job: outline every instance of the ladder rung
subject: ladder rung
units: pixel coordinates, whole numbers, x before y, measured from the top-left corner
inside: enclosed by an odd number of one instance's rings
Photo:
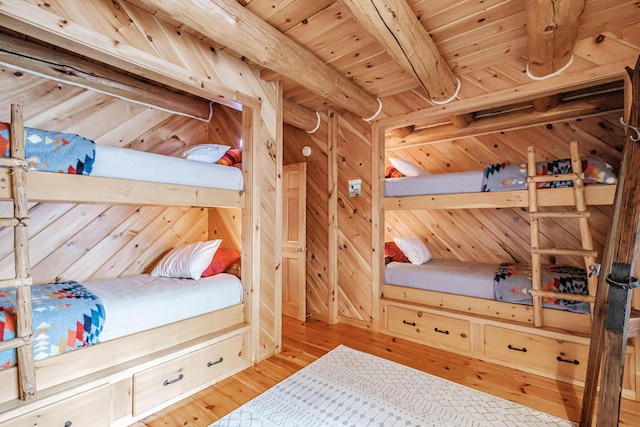
[[[0,341],[0,352],[11,349],[14,349],[28,345],[29,345],[33,335],[29,335],[28,337],[18,337],[5,341]]]
[[[534,212],[530,213],[530,218],[589,218],[591,213],[587,212],[569,211],[571,212]]]
[[[11,167],[25,167],[29,164],[26,161],[26,160],[14,158],[7,158],[3,157],[1,158],[0,159],[0,166]]]
[[[532,290],[532,295],[537,296],[535,295],[545,298],[550,298],[568,300],[574,301],[587,302],[591,303],[595,301],[595,297],[591,295],[575,294],[568,293],[564,292],[546,291],[542,290],[538,291]]]
[[[597,251],[593,250],[577,249],[555,248],[532,248],[532,253],[543,255],[561,255],[572,256],[593,257],[597,257]]]
[[[4,279],[0,279],[0,287],[13,287],[15,288],[22,285],[26,285],[28,286],[32,284],[32,280],[31,276],[26,278],[18,278]]]
[[[532,176],[528,178],[528,182],[536,182],[534,183],[542,182],[546,182],[569,181],[574,181],[579,179],[582,177],[578,174],[572,173],[566,174],[542,175]]]
[[[0,218],[0,226],[9,226],[16,227],[19,225],[29,226],[29,217],[21,218],[16,218],[7,217],[3,218]]]

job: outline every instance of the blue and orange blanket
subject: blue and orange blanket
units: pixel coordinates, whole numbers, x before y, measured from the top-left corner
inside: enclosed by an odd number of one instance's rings
[[[497,300],[514,303],[531,305],[533,300],[531,292],[532,286],[531,265],[521,264],[502,263],[496,272],[494,280],[494,287]],[[587,276],[585,269],[569,266],[541,265],[541,290],[546,290],[584,295],[588,294]],[[588,314],[590,310],[590,303],[552,298],[543,298],[543,307],[562,309],[578,313]]]
[[[28,163],[28,169],[71,174],[90,175],[95,158],[95,142],[75,134],[43,130],[25,127],[25,158]],[[0,157],[10,157],[9,124],[0,122]]]
[[[80,283],[70,281],[60,283],[33,285],[31,289],[32,297],[34,340],[34,357],[36,361],[40,360],[99,342],[99,335],[103,328],[105,317],[104,308],[99,298]],[[11,339],[16,337],[16,292],[14,288],[2,288],[0,292],[0,342]],[[16,364],[16,350],[8,350],[0,353],[0,369],[6,369]]]
[[[483,179],[482,192],[488,192],[522,190],[527,188],[527,164],[505,162],[487,165]],[[613,172],[612,166],[601,160],[589,157],[582,160],[582,168],[584,172],[584,185],[615,184],[617,179]],[[560,159],[562,160],[542,161],[536,163],[536,175],[543,175],[566,174],[572,172],[571,159]],[[549,188],[572,187],[573,181],[557,181],[553,182],[538,182],[538,188]]]

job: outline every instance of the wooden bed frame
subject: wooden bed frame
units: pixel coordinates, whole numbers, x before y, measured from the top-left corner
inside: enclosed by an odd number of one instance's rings
[[[374,251],[374,267],[379,275],[379,327],[382,332],[414,341],[567,382],[581,384],[585,379],[592,319],[587,315],[546,308],[536,315],[535,307],[385,284],[383,253]],[[379,136],[380,154],[377,158],[380,180],[375,189],[379,195],[379,235],[373,239],[380,245],[384,245],[384,210],[468,209],[491,208],[529,208],[530,194],[527,190],[397,197],[383,197],[383,138]],[[537,190],[538,206],[574,206],[577,198],[573,188],[547,188]],[[593,185],[584,187],[584,199],[587,205],[613,205],[617,189],[617,185]],[[632,399],[640,398],[636,390],[635,349],[629,346],[625,373],[623,395]],[[536,321],[540,324],[540,318],[544,319],[543,327],[536,327]]]
[[[63,425],[126,426],[249,366],[254,358],[255,327],[252,323],[252,304],[259,304],[259,296],[254,293],[252,265],[257,265],[254,259],[242,267],[243,302],[227,308],[39,361],[32,367],[19,365],[0,372],[0,422],[4,426],[47,425]],[[243,162],[246,190],[239,191],[125,180],[30,171],[26,173],[27,198],[31,201],[58,201],[82,203],[127,203],[162,205],[242,208],[242,254],[251,254],[255,231],[249,216],[250,193],[251,159],[246,155]],[[34,399],[23,401],[19,379],[25,369],[35,369],[36,394]],[[12,176],[7,168],[0,171],[0,200],[13,200]],[[12,108],[12,130],[22,128],[22,117],[15,119]]]

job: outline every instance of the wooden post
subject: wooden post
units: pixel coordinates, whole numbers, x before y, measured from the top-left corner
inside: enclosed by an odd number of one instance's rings
[[[617,425],[622,385],[628,330],[631,288],[637,284],[631,274],[635,269],[635,253],[640,235],[637,228],[640,221],[640,146],[628,136],[626,141],[617,190],[612,226],[607,246],[607,259],[613,262],[612,266],[605,264],[601,275],[595,305],[592,333],[581,415],[580,427],[592,426],[599,372],[602,365],[597,423],[599,427]],[[630,97],[630,102],[625,102],[625,122],[637,129],[640,124],[640,56],[634,70],[627,68],[628,74],[625,80],[625,94]]]

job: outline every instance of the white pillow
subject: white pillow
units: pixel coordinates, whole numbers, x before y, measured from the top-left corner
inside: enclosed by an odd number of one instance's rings
[[[156,265],[151,274],[153,276],[160,277],[183,278],[191,278],[196,280],[200,279],[203,272],[210,264],[214,255],[221,243],[220,239],[210,241],[191,243],[174,248],[162,258],[160,262]]]
[[[408,237],[394,237],[393,239],[398,247],[405,255],[412,264],[419,265],[426,263],[432,258],[432,255],[422,240],[415,236]]]
[[[216,163],[231,147],[226,145],[214,144],[201,144],[183,148],[174,154],[175,157],[181,157],[190,160],[209,163]]]
[[[431,175],[431,172],[406,160],[399,158],[389,158],[389,160],[393,167],[394,167],[405,176]]]

